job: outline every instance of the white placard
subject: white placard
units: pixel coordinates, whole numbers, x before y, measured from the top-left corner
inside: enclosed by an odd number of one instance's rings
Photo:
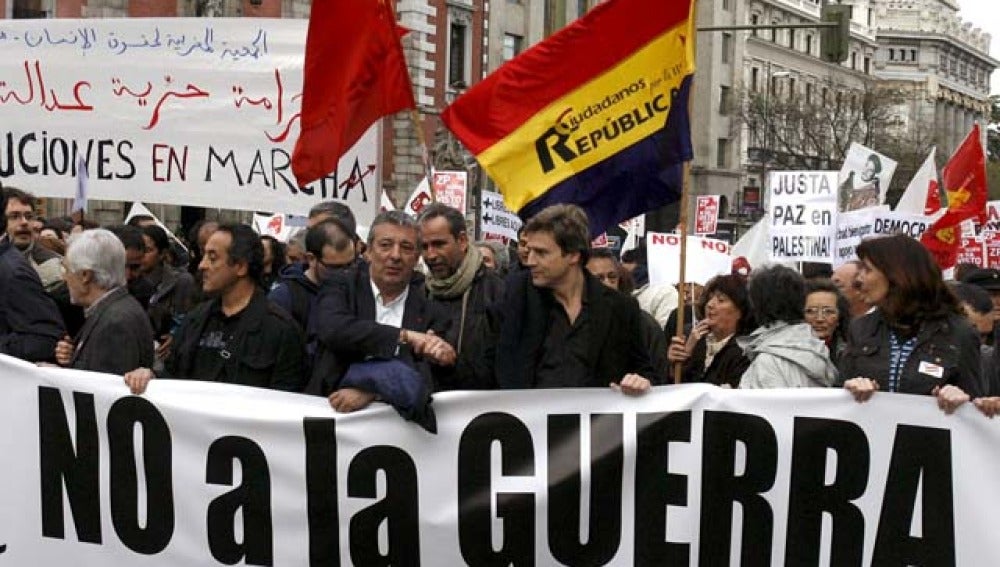
[[[506,243],[511,240],[517,240],[517,232],[523,224],[522,220],[514,213],[507,209],[501,194],[483,190],[480,211],[480,234],[482,240],[494,240]]]
[[[897,162],[871,149],[852,141],[838,176],[840,211],[858,210],[883,204],[894,173],[897,166]]]
[[[0,180],[45,197],[73,197],[78,157],[83,157],[89,170],[89,198],[303,214],[320,201],[336,198],[351,207],[360,225],[368,225],[378,210],[380,187],[380,129],[374,125],[342,158],[335,174],[299,189],[289,163],[298,134],[306,19],[180,18],[150,19],[117,18],[111,19],[0,20],[0,156]]]
[[[836,243],[837,211],[837,171],[786,171],[771,173],[768,178],[769,244],[770,259],[775,261],[814,262],[833,263]]]
[[[725,241],[689,235],[686,240],[687,251],[685,266],[685,280],[703,285],[717,275],[730,273],[732,268],[731,245]],[[673,285],[679,282],[681,249],[680,236],[675,233],[665,233],[647,232],[647,249],[649,276],[651,285]]]

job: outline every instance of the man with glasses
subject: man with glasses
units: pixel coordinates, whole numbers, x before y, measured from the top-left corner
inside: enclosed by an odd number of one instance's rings
[[[63,283],[60,270],[61,256],[55,252],[37,244],[37,236],[32,225],[36,218],[35,210],[37,203],[37,199],[34,195],[16,188],[9,187],[4,189],[8,195],[4,212],[6,226],[5,235],[14,247],[23,253],[25,257],[38,274],[44,288],[49,292]]]
[[[309,315],[315,303],[315,299],[322,283],[335,273],[353,269],[357,266],[353,235],[346,233],[341,223],[329,219],[316,224],[308,229],[305,237],[306,265],[296,264],[289,264],[282,269],[279,282],[267,297],[274,303],[287,311],[305,333],[309,328]],[[315,345],[310,341],[309,355],[315,354]]]
[[[8,207],[8,191],[15,196],[24,194],[8,188],[0,190],[0,209],[5,213],[0,219],[0,233],[6,233],[0,240],[0,354],[5,354],[33,362],[53,360],[56,344],[65,333],[63,322],[54,302],[44,291],[38,275],[7,232],[9,217],[20,223],[26,213],[19,198],[12,199],[12,207]]]

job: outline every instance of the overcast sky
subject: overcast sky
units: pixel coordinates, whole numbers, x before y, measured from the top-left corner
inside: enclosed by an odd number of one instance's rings
[[[959,0],[960,11],[959,16],[966,21],[971,21],[974,25],[991,34],[990,54],[995,59],[1000,60],[1000,3],[996,0]],[[1000,94],[1000,70],[994,70],[992,77],[991,94]]]

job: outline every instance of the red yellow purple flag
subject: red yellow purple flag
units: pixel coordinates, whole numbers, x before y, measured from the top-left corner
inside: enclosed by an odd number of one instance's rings
[[[591,234],[599,234],[612,224],[680,199],[684,162],[692,158],[688,105],[694,66],[694,0],[609,0],[598,5],[580,19],[510,61],[457,99],[442,115],[443,121],[474,155],[500,189],[509,208],[525,218],[554,203],[572,203],[582,206],[591,218]]]
[[[961,241],[959,224],[969,218],[978,217],[980,222],[985,221],[987,197],[985,158],[979,126],[977,123],[943,168],[942,176],[948,203],[947,211],[925,231],[921,237],[921,241],[932,254],[941,268],[947,269],[955,265]]]
[[[301,113],[301,132],[293,152],[292,169],[301,187],[335,170],[340,157],[349,150],[375,121],[386,115],[416,106],[400,41],[401,29],[397,23],[389,0],[325,0],[312,3],[306,46]]]

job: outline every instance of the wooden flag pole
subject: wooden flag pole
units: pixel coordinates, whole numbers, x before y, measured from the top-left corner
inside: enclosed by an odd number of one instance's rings
[[[433,167],[430,158],[430,154],[425,135],[422,122],[417,109],[414,108],[409,110],[409,115],[414,125],[417,138],[421,148],[421,154],[428,185],[428,191],[430,194],[432,203],[437,201],[433,185]]]
[[[680,250],[679,283],[678,287],[679,291],[677,311],[677,324],[675,336],[684,338],[685,314],[685,307],[684,300],[686,288],[686,238],[688,222],[688,209],[690,178],[690,162],[685,162],[683,168],[683,177],[678,228],[679,226]],[[685,362],[675,362],[673,366],[673,379],[675,384],[681,384]]]

